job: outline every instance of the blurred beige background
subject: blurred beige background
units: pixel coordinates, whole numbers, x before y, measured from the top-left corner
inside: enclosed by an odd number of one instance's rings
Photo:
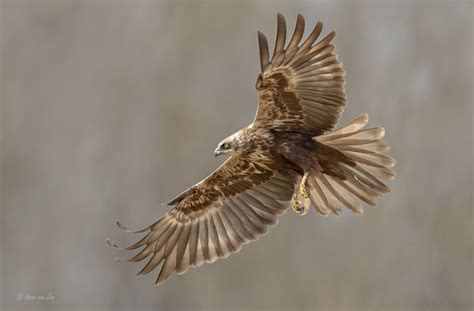
[[[1,204],[1,310],[446,310],[473,310],[473,165],[472,133],[473,79],[473,3],[467,2],[391,1],[269,2],[64,1],[3,1],[1,5]],[[303,13],[310,27],[319,20],[325,21],[325,32],[337,29],[336,48],[347,72],[348,105],[342,121],[346,122],[362,112],[370,113],[371,125],[384,125],[396,159],[398,179],[390,184],[394,192],[384,197],[378,209],[368,209],[362,218],[347,211],[340,217],[321,218],[312,213],[303,218],[288,212],[268,235],[231,257],[172,278],[162,287],[153,287],[157,272],[144,277],[134,277],[142,264],[116,263],[113,258],[131,256],[106,246],[106,236],[125,246],[139,237],[119,231],[113,222],[117,218],[134,228],[144,227],[167,210],[159,205],[209,174],[222,160],[215,160],[212,151],[219,140],[251,122],[256,108],[255,82],[259,68],[256,30],[263,30],[273,43],[277,11],[285,14],[289,28],[294,26],[297,12]],[[49,295],[55,299],[46,301],[18,299],[23,295]]]

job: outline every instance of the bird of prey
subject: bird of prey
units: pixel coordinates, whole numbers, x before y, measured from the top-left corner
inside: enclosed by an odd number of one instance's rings
[[[161,264],[161,269],[156,281],[156,285],[162,284],[172,273],[183,274],[191,267],[196,267],[239,251],[243,245],[255,240],[265,233],[290,206],[298,215],[305,215],[312,207],[318,215],[340,214],[344,206],[357,214],[363,214],[362,203],[375,207],[380,197],[391,190],[380,180],[391,180],[396,176],[391,168],[395,165],[394,159],[384,154],[390,147],[383,139],[385,132],[383,127],[364,128],[368,122],[368,114],[362,114],[345,126],[334,130],[346,103],[344,70],[334,51],[335,47],[331,42],[335,36],[334,30],[318,41],[322,28],[322,23],[318,22],[306,39],[302,41],[305,25],[303,15],[298,15],[294,31],[287,45],[286,22],[282,15],[278,14],[275,46],[270,59],[267,40],[263,33],[258,32],[261,70],[257,79],[258,107],[253,123],[221,141],[214,152],[216,156],[227,155],[228,159],[209,176],[180,194],[168,203],[172,208],[168,213],[146,228],[135,232],[145,236],[126,250],[142,249],[128,261],[136,262],[150,258],[138,275],[147,274]],[[110,246],[119,247],[109,240]],[[122,229],[127,230],[121,223],[117,222]]]

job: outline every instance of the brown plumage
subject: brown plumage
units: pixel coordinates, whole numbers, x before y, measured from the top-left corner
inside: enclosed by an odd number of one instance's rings
[[[384,135],[384,128],[363,129],[369,118],[365,113],[344,127],[332,131],[339,120],[346,102],[344,87],[344,71],[331,43],[336,33],[332,32],[317,42],[322,30],[322,23],[318,22],[306,40],[302,41],[304,30],[304,18],[298,15],[294,33],[285,49],[286,25],[283,16],[278,14],[277,35],[273,54],[270,59],[267,41],[262,33],[258,32],[261,68],[256,85],[259,101],[255,120],[251,125],[223,140],[215,150],[216,155],[225,154],[231,157],[208,177],[179,195],[167,204],[174,207],[156,222],[139,232],[147,234],[140,240],[126,249],[131,250],[143,248],[128,261],[141,261],[149,257],[147,264],[138,274],[146,274],[162,263],[156,284],[161,284],[175,271],[179,274],[186,272],[190,267],[217,260],[241,249],[242,245],[257,239],[269,229],[288,208],[290,200],[295,211],[300,214],[305,214],[311,205],[319,215],[340,214],[343,205],[358,214],[362,214],[361,202],[375,207],[381,195],[390,190],[379,179],[393,179],[395,175],[391,169],[396,161],[382,153],[389,149],[389,145],[381,140]],[[118,247],[109,240],[110,245]]]

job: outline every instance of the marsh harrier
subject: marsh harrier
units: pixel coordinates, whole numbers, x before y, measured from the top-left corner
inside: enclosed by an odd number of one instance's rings
[[[362,203],[375,207],[380,197],[390,190],[380,179],[391,180],[395,176],[392,169],[396,161],[384,154],[390,146],[382,140],[385,133],[382,127],[364,128],[368,122],[368,114],[362,114],[345,126],[334,130],[346,103],[344,87],[344,70],[334,51],[335,47],[331,42],[336,35],[333,31],[318,41],[323,25],[319,21],[306,39],[302,41],[305,25],[303,15],[298,15],[294,32],[286,46],[286,24],[283,15],[277,14],[277,32],[274,50],[270,59],[266,36],[258,32],[261,70],[257,79],[258,107],[253,123],[221,141],[215,150],[215,155],[227,155],[228,159],[216,171],[169,202],[172,209],[154,223],[140,231],[145,236],[126,250],[142,249],[128,261],[136,262],[149,258],[148,262],[138,274],[146,274],[162,263],[156,284],[161,284],[175,271],[179,274],[185,273],[190,267],[224,258],[240,250],[243,245],[257,239],[267,231],[290,206],[298,215],[305,215],[312,207],[319,215],[340,214],[343,206],[358,214],[363,214]],[[109,240],[111,246],[118,247]],[[118,222],[122,229],[127,229]]]

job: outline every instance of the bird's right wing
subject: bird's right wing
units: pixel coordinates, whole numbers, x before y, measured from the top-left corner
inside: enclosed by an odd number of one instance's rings
[[[129,261],[141,261],[150,256],[148,263],[138,274],[147,274],[163,262],[156,284],[162,284],[175,270],[179,275],[185,272],[192,266],[199,266],[206,262],[213,262],[219,258],[228,256],[232,253],[240,250],[242,245],[254,240],[267,232],[269,226],[276,224],[279,216],[285,212],[294,189],[293,182],[278,174],[276,169],[277,165],[269,155],[265,155],[256,160],[238,156],[228,159],[224,164],[208,177],[182,194],[172,201],[176,206],[155,223],[139,232],[148,232],[142,239],[126,249],[131,250],[144,247],[137,255],[129,259]]]
[[[295,31],[287,47],[285,49],[286,33],[286,23],[282,15],[278,14],[277,36],[273,55],[270,60],[267,40],[263,33],[258,32],[258,36],[260,52],[261,72],[258,78],[256,86],[259,98],[258,108],[254,122],[254,126],[289,131],[304,131],[315,135],[319,135],[333,129],[338,121],[346,103],[346,98],[344,88],[344,71],[341,63],[334,52],[335,46],[330,43],[335,35],[334,30],[318,42],[316,41],[322,30],[322,23],[318,22],[314,29],[304,42],[300,43],[304,33],[304,19],[302,15],[298,15]]]

